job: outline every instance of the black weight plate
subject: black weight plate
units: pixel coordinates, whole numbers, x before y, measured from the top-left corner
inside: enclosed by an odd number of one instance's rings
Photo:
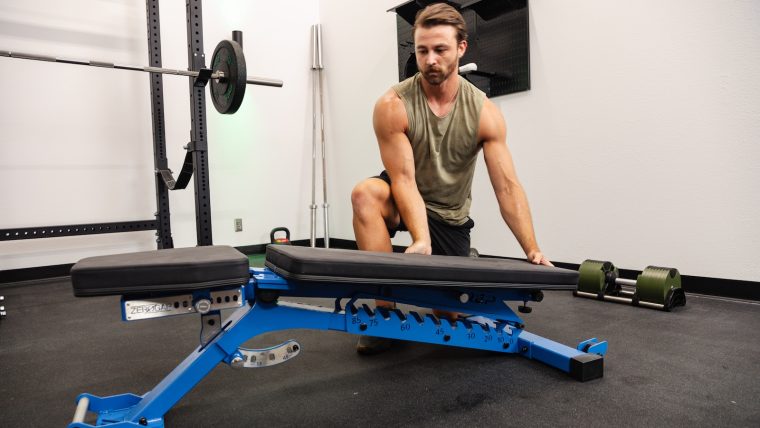
[[[210,89],[212,101],[217,111],[223,114],[232,114],[236,112],[242,103],[245,92],[247,75],[245,59],[241,46],[236,42],[229,40],[221,40],[215,49],[211,61],[211,66],[214,73],[221,72],[225,75],[223,79],[211,79]]]

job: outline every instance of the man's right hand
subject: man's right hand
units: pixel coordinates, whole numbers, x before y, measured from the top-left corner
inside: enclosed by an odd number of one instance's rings
[[[406,248],[405,253],[431,255],[432,253],[432,248],[430,243],[420,241],[416,241]]]

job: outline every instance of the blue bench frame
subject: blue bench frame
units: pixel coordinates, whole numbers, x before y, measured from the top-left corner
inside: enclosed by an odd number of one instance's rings
[[[295,329],[333,330],[349,333],[516,354],[545,363],[569,374],[577,380],[584,381],[603,377],[603,357],[608,344],[593,338],[582,342],[573,348],[525,331],[522,320],[504,301],[541,301],[541,291],[512,288],[445,287],[413,287],[406,285],[384,285],[300,282],[287,280],[267,269],[252,268],[249,283],[241,287],[242,306],[230,314],[217,333],[199,346],[152,390],[141,396],[130,393],[104,397],[84,393],[78,396],[75,418],[68,428],[83,428],[97,426],[117,427],[163,427],[165,414],[220,363],[230,364],[241,357],[241,345],[255,336],[272,331]],[[379,299],[418,306],[465,313],[490,319],[492,323],[459,320],[455,322],[417,313],[378,309],[356,304],[357,299]],[[277,301],[277,296],[335,298],[334,308]],[[83,422],[86,412],[98,414],[96,425]],[[209,289],[192,292],[194,300],[209,297]],[[210,315],[219,315],[219,311],[211,311]]]

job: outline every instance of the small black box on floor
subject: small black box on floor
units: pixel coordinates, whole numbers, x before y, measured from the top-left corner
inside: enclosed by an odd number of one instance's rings
[[[570,375],[575,379],[583,382],[603,377],[603,357],[599,355],[586,353],[570,359]]]

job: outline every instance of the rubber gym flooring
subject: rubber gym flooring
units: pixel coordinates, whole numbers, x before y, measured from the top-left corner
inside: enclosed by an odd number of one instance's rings
[[[672,313],[572,297],[569,292],[547,292],[544,301],[533,305],[533,313],[523,315],[528,331],[571,345],[593,336],[609,340],[603,379],[581,383],[546,365],[517,356],[405,342],[384,354],[364,358],[353,351],[357,337],[337,332],[295,330],[262,335],[246,345],[267,347],[293,337],[304,347],[297,359],[269,368],[236,370],[221,364],[166,415],[167,427],[336,426],[473,426],[477,427],[530,426],[760,426],[760,304],[688,295],[687,306]],[[74,298],[68,277],[42,283],[0,286],[0,294],[5,294],[8,317],[0,322],[0,424],[5,427],[60,427],[70,423],[77,395],[83,391],[104,396],[129,392],[143,394],[153,387],[198,345],[200,320],[194,315],[126,323],[121,321],[118,297]],[[331,305],[331,301],[317,300],[318,304]]]

